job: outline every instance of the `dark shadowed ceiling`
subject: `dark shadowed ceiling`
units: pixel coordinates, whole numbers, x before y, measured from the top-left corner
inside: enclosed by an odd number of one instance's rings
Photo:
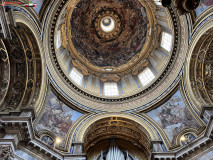
[[[72,41],[77,51],[81,54],[91,63],[100,67],[111,66],[117,67],[123,64],[125,64],[142,49],[145,43],[147,30],[148,20],[145,9],[142,5],[138,0],[101,0],[103,1],[97,0],[81,0],[76,6],[73,12],[71,20],[71,27]],[[101,27],[101,24],[106,17],[109,17],[109,21],[113,21],[108,24],[104,23],[107,27],[110,23],[114,23],[114,28],[109,32],[104,31]]]

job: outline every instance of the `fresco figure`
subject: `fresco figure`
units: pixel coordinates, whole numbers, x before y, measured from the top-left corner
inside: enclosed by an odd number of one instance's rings
[[[72,42],[76,50],[92,64],[100,67],[111,66],[117,67],[124,64],[128,63],[131,59],[134,56],[140,52],[145,44],[147,31],[147,26],[149,22],[147,15],[146,10],[141,3],[137,0],[108,0],[102,1],[96,0],[90,1],[90,3],[86,0],[82,0],[76,5],[76,9],[73,10],[71,21],[71,28]],[[95,26],[96,19],[101,13],[106,11],[109,10],[115,14],[119,18],[115,18],[121,21],[120,25],[119,34],[116,33],[114,37],[108,39],[108,38],[100,36],[99,32]]]
[[[48,102],[45,109],[44,108],[44,112],[36,128],[38,131],[44,129],[48,130],[53,133],[57,136],[62,137],[66,137],[66,135],[68,131],[71,127],[74,121],[76,121],[82,114],[70,108],[62,102],[54,95],[52,91],[50,91]]]
[[[200,16],[199,15],[203,13],[201,12],[203,12],[212,6],[213,6],[213,1],[211,0],[201,0],[201,2],[198,8],[195,10],[196,16]]]
[[[196,138],[193,134],[189,133],[190,134],[186,134],[184,135],[185,139],[184,141],[181,141],[182,145],[187,145],[187,144],[192,142],[192,141],[196,139]]]
[[[153,110],[152,111],[147,113],[149,115],[147,116],[153,117],[154,120],[160,125],[167,135],[171,143],[175,143],[176,137],[180,131],[181,131],[186,128],[194,128],[198,129],[200,127],[199,126],[186,107],[182,98],[179,89],[167,102],[158,108]]]
[[[45,143],[49,146],[53,148],[54,146],[54,142],[52,138],[48,136],[43,136],[41,139],[41,141]]]

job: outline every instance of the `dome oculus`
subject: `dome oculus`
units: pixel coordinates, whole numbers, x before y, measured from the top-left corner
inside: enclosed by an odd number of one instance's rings
[[[104,17],[101,21],[100,28],[105,32],[109,32],[113,31],[113,30],[115,27],[115,23],[114,19],[113,19],[110,17]]]
[[[78,56],[84,57],[89,63],[95,67],[119,67],[128,63],[135,56],[142,51],[147,39],[147,28],[149,24],[148,16],[146,12],[146,9],[139,0],[130,0],[120,1],[114,0],[110,1],[100,0],[91,0],[89,4],[87,0],[81,0],[75,5],[77,6],[73,9],[70,21],[71,23],[70,27],[71,40],[71,45],[72,53],[74,53]]]
[[[153,88],[162,78],[161,73],[165,74],[166,70],[163,70],[164,66],[162,67],[157,64],[157,68],[154,68],[159,59],[162,60],[166,65],[170,60],[170,52],[166,50],[160,42],[162,34],[166,30],[162,30],[160,22],[157,21],[155,15],[156,13],[154,8],[153,12],[145,2],[137,0],[131,0],[132,4],[128,1],[120,1],[114,0],[112,1],[92,0],[90,4],[86,3],[86,0],[80,0],[78,3],[70,2],[66,10],[58,18],[56,27],[61,34],[60,38],[62,47],[56,50],[58,63],[64,71],[59,70],[64,78],[64,73],[68,76],[66,80],[70,85],[71,88],[88,97],[93,99],[97,98],[101,101],[114,100],[114,98],[105,98],[115,96],[105,93],[110,89],[104,89],[105,84],[112,83],[117,84],[118,92],[116,90],[116,99],[127,100],[122,97],[140,97]],[[72,82],[74,76],[70,76],[71,67],[77,69],[83,76],[83,83],[76,86],[76,83]],[[115,26],[114,30],[105,33],[101,28],[101,24],[107,27],[112,23],[111,19],[113,19]],[[150,77],[151,73],[150,74],[144,71],[148,67],[154,75],[151,77],[150,81],[144,82],[145,78]],[[110,35],[115,33],[114,37],[108,38],[104,35]],[[178,32],[167,33],[176,38],[173,34]],[[167,26],[171,26],[171,32],[173,29],[173,25],[168,25],[166,22]],[[142,32],[147,36],[139,36]],[[165,15],[169,17],[170,16],[166,11]],[[142,38],[145,41],[145,43],[141,43]],[[176,18],[172,12],[171,10],[172,17]],[[121,63],[124,59],[127,63]],[[150,83],[157,79],[156,83]],[[127,90],[124,88],[132,88],[131,90]],[[118,29],[119,33],[117,35],[116,29]],[[57,43],[57,39],[55,39],[55,46]],[[94,88],[96,89],[91,91],[90,88]],[[56,31],[53,36],[57,36]],[[171,47],[173,47],[173,42],[171,42]],[[65,19],[64,18],[65,13],[67,15]],[[133,4],[138,1],[137,5]],[[116,7],[118,3],[121,4],[117,7]],[[124,50],[124,54],[120,51]],[[127,60],[130,56],[131,60]],[[172,58],[174,57],[172,52]],[[101,97],[105,99],[99,99]]]

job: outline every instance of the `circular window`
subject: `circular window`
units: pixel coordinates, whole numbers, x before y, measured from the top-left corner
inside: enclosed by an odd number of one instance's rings
[[[113,18],[109,17],[105,17],[101,20],[101,24],[99,25],[101,25],[101,29],[105,32],[109,32],[113,31],[113,30],[115,27],[115,22]]]

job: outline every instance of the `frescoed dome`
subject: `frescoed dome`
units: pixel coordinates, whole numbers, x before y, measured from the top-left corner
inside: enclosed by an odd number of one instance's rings
[[[179,31],[177,25],[177,18],[173,11],[169,12],[164,8],[160,8],[158,3],[150,3],[146,1],[134,0],[133,1],[127,0],[91,0],[88,4],[88,0],[80,0],[78,1],[71,1],[67,4],[65,9],[58,16],[55,21],[54,38],[53,48],[51,48],[54,61],[56,65],[57,74],[61,74],[67,87],[67,95],[75,93],[83,96],[89,101],[101,102],[103,107],[105,102],[110,103],[119,103],[134,98],[139,100],[147,96],[145,103],[154,99],[154,96],[148,96],[155,88],[159,86],[172,68],[178,55],[178,47]],[[175,69],[181,69],[176,66]],[[58,80],[55,82],[61,84]],[[100,107],[100,104],[96,106]]]
[[[116,1],[92,0],[89,4],[87,0],[80,0],[73,11],[71,21],[71,28],[72,42],[76,50],[88,60],[92,64],[101,67],[110,66],[117,67],[130,61],[135,55],[141,51],[145,43],[146,39],[148,24],[149,24],[147,15],[145,9],[141,3],[137,0]]]

